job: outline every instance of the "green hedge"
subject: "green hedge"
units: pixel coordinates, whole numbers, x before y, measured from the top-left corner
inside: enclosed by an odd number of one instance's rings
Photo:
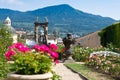
[[[114,47],[120,48],[120,22],[118,23],[116,23],[111,25],[104,29],[100,32],[99,33],[99,34],[101,38],[101,45],[106,47],[108,44],[112,44]]]

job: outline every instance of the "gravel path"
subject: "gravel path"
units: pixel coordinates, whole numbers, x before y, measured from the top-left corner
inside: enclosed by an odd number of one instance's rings
[[[66,67],[65,67],[63,63],[61,63],[57,64],[55,67],[54,65],[55,72],[61,76],[62,76],[62,80],[83,80],[78,74],[73,72],[69,69]]]

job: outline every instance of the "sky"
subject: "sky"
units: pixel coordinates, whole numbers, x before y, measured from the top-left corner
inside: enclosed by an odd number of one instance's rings
[[[120,9],[119,11],[120,5],[120,0],[0,0],[0,8],[5,8],[15,10],[24,11],[22,12],[27,11],[29,11],[37,9],[46,7],[51,6],[63,4],[67,4],[74,8],[82,11],[85,12],[97,15],[100,15],[104,17],[110,17],[117,20],[120,20]]]

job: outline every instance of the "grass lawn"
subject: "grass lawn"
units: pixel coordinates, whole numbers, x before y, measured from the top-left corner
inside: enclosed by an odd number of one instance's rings
[[[77,63],[73,63],[71,64],[65,64],[66,66],[70,68],[76,72],[80,73],[82,75],[88,79],[89,80],[116,80],[110,77],[111,76],[104,74],[96,72],[98,71],[93,70],[90,68],[89,68],[83,64]]]

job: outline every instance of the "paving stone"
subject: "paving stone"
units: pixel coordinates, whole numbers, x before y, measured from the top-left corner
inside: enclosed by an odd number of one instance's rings
[[[63,63],[60,63],[55,66],[54,67],[55,71],[58,75],[62,76],[62,80],[85,80],[83,79],[78,75],[80,74],[75,73],[66,67],[65,67]]]

